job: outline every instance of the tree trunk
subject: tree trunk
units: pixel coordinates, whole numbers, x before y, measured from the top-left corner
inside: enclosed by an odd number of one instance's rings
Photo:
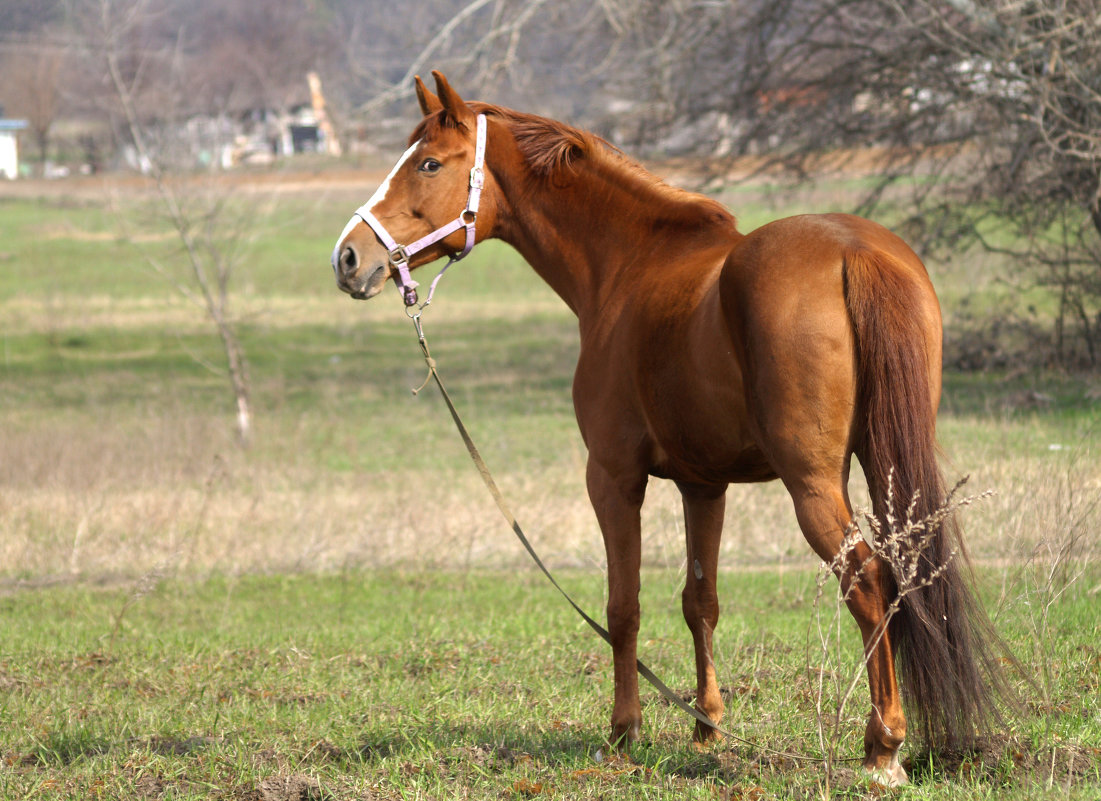
[[[247,360],[238,340],[236,333],[230,326],[219,320],[218,329],[226,356],[230,379],[235,398],[237,411],[237,429],[238,441],[242,448],[249,448],[251,433],[251,410],[249,396],[249,381]]]

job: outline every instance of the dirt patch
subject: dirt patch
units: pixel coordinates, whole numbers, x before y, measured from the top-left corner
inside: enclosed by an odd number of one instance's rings
[[[261,171],[240,170],[190,176],[174,176],[175,181],[197,185],[223,187],[246,193],[282,194],[313,193],[319,190],[362,189],[377,186],[385,177],[398,153],[391,157],[381,156],[369,165],[353,166],[336,163],[317,169],[285,169]],[[776,159],[768,156],[741,156],[714,160],[686,157],[644,161],[644,167],[673,185],[693,188],[717,181],[722,184],[752,180],[772,181],[783,171]],[[64,197],[70,203],[97,201],[110,194],[156,193],[156,186],[150,178],[128,172],[112,172],[89,176],[73,176],[58,180],[24,179],[0,183],[0,198]],[[857,177],[881,173],[883,164],[914,156],[912,151],[874,147],[837,150],[811,159],[806,168],[815,174]],[[929,151],[929,156],[938,157],[945,155],[936,149]]]
[[[151,753],[163,756],[188,756],[204,750],[220,742],[217,738],[201,736],[194,736],[186,738],[152,737],[144,743]]]
[[[134,791],[137,798],[146,799],[155,799],[163,796],[166,789],[166,785],[160,777],[152,773],[146,773],[138,777],[134,783]]]
[[[290,774],[292,775],[270,777],[261,781],[259,788],[259,801],[318,801],[326,797],[319,784],[315,779],[301,774]]]

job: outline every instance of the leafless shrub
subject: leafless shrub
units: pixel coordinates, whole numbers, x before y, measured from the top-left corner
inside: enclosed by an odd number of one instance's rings
[[[866,674],[867,663],[895,615],[902,609],[906,596],[916,593],[940,580],[959,553],[953,548],[944,561],[928,570],[921,570],[920,562],[928,558],[929,548],[945,520],[962,509],[993,495],[993,490],[961,497],[959,492],[969,478],[963,477],[949,492],[943,501],[922,518],[915,517],[919,496],[912,497],[901,519],[892,510],[896,509],[893,471],[888,478],[884,520],[865,509],[858,510],[843,540],[841,549],[831,562],[822,564],[818,572],[814,605],[813,638],[808,638],[808,661],[812,674],[816,676],[815,701],[819,743],[824,762],[827,797],[831,773],[839,761],[838,746],[843,740],[841,728],[852,724],[845,714],[853,694]],[[846,606],[872,561],[879,559],[889,566],[898,590],[870,637],[862,659],[853,664],[842,621],[849,618]],[[857,544],[865,541],[871,550],[871,555],[852,570],[851,560]],[[829,603],[827,587],[836,576],[846,571],[847,590],[838,583],[833,594],[833,603]],[[861,519],[867,528],[867,536],[861,529]]]

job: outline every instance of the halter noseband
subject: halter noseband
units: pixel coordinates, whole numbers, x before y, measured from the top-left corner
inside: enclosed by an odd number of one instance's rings
[[[475,223],[485,178],[484,167],[486,144],[486,123],[485,114],[478,114],[477,119],[476,146],[474,164],[470,171],[468,202],[457,218],[410,244],[405,246],[397,244],[382,224],[371,212],[366,204],[353,214],[353,219],[357,216],[369,226],[388,250],[389,264],[398,271],[396,279],[406,307],[416,306],[418,300],[416,289],[419,285],[410,275],[409,260],[415,254],[462,228],[466,228],[466,243],[461,253],[451,256],[448,262],[432,282],[424,306],[430,303],[437,283],[447,269],[455,262],[469,254],[475,243]]]

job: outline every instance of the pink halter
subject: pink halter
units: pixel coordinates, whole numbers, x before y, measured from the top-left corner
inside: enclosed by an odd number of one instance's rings
[[[466,206],[456,219],[408,245],[404,246],[397,244],[382,224],[370,211],[366,205],[355,211],[353,218],[357,216],[370,226],[388,251],[389,262],[398,271],[396,281],[399,285],[405,305],[414,306],[418,301],[416,289],[419,285],[410,275],[409,260],[415,254],[462,228],[466,227],[466,245],[460,254],[451,256],[448,262],[432,282],[424,306],[430,303],[437,284],[445,271],[454,263],[469,254],[475,243],[475,223],[485,178],[484,167],[486,144],[486,120],[484,114],[478,114],[477,119],[476,146],[474,164],[470,172],[468,200]]]

